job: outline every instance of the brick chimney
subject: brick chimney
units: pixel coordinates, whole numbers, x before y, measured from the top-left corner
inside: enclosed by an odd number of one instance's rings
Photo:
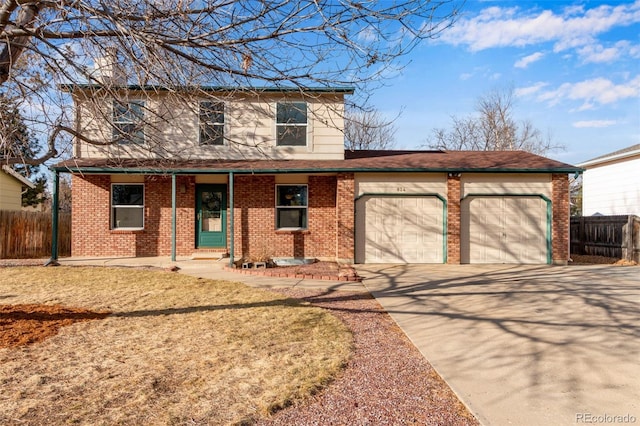
[[[94,63],[94,75],[101,84],[108,85],[127,85],[127,78],[123,67],[118,58],[118,51],[116,47],[107,47],[103,56],[95,58]]]

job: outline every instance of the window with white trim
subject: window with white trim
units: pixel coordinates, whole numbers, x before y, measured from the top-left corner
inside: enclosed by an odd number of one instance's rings
[[[143,229],[144,225],[144,184],[112,184],[111,189],[111,229]]]
[[[113,101],[113,141],[122,144],[144,144],[145,140],[144,127],[144,114],[145,102],[141,100],[132,100],[127,102]]]
[[[307,217],[308,209],[308,189],[307,185],[276,185],[276,229],[306,229],[308,221]]]
[[[306,102],[278,102],[276,106],[276,131],[277,135],[276,146],[307,146],[307,106]]]
[[[224,126],[225,122],[224,109],[225,106],[223,102],[218,102],[202,101],[199,105],[199,137],[200,145],[224,145]]]

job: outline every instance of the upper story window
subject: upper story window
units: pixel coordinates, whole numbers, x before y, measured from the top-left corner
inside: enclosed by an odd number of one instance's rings
[[[199,103],[199,137],[200,145],[224,145],[224,126],[225,122],[224,109],[224,102],[216,102],[204,101]]]
[[[278,102],[276,108],[276,123],[277,137],[276,146],[307,146],[307,104],[304,102]]]
[[[111,189],[111,229],[143,229],[144,223],[144,184],[112,184]]]
[[[145,103],[141,100],[133,100],[126,102],[113,101],[113,140],[118,143],[123,144],[144,144],[145,139],[144,128],[144,113]]]

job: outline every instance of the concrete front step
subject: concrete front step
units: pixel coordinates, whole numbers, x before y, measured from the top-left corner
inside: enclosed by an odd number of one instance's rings
[[[229,252],[225,249],[200,249],[193,252],[191,259],[194,260],[218,260],[229,257]]]

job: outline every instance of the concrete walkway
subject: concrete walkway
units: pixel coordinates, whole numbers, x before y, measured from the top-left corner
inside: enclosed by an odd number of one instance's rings
[[[640,423],[640,267],[588,266],[549,267],[446,265],[359,265],[357,269],[365,284],[429,361],[484,425],[566,425],[586,423],[612,424]]]
[[[169,257],[143,257],[121,258],[109,258],[97,257],[95,258],[64,258],[59,260],[61,265],[88,266],[111,266],[160,268],[167,269],[173,266],[177,266],[180,273],[203,278],[242,282],[252,287],[267,288],[288,287],[310,289],[325,289],[329,291],[339,290],[348,291],[368,291],[361,282],[333,281],[305,279],[279,278],[254,275],[247,275],[236,272],[225,270],[224,266],[228,265],[228,259],[216,260],[193,260],[189,257],[178,257],[176,262],[172,262]]]

